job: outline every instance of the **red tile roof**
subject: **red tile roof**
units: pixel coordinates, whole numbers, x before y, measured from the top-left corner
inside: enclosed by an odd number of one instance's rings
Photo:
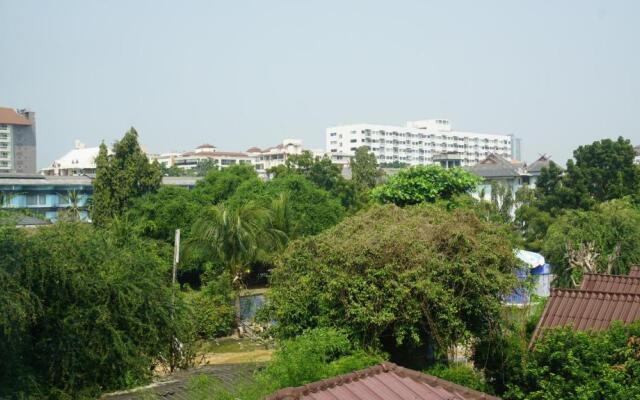
[[[580,287],[581,290],[627,294],[640,294],[640,276],[609,275],[601,274],[585,274]]]
[[[26,118],[18,113],[13,109],[0,107],[0,124],[21,125],[31,125],[31,122]]]
[[[571,325],[575,330],[588,331],[599,331],[607,328],[612,322],[617,320],[627,324],[640,319],[640,294],[628,294],[576,289],[553,289],[544,310],[541,318],[532,336],[530,347],[542,335],[544,329]]]
[[[632,265],[630,269],[629,276],[634,277],[640,277],[640,265]]]
[[[499,398],[492,396],[431,376],[415,371],[403,368],[391,363],[384,363],[366,369],[297,387],[283,389],[269,396],[264,400],[407,400],[499,400]]]

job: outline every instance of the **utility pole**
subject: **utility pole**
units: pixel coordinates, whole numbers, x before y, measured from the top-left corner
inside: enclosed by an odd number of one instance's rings
[[[177,266],[179,262],[180,246],[180,229],[176,229],[175,233],[174,250],[174,254],[172,266],[172,283],[171,292],[172,296],[171,309],[171,318],[174,319],[175,309],[175,287],[177,275]],[[171,340],[171,350],[170,363],[169,367],[171,372],[173,372],[178,364],[178,360],[180,356],[180,345],[177,338],[174,335]]]
[[[179,263],[180,249],[180,229],[176,229],[175,233],[174,250],[173,264],[172,273],[172,285],[175,285],[176,281],[177,269],[177,264]]]

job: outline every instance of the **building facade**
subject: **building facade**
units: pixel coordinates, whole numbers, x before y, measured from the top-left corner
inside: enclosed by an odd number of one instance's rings
[[[95,174],[96,168],[95,160],[99,153],[99,147],[91,147],[87,148],[84,144],[77,140],[76,140],[74,149],[71,150],[60,158],[55,160],[51,165],[40,170],[41,174],[49,176],[70,176],[93,175]]]
[[[197,147],[194,151],[182,153],[174,158],[174,165],[182,169],[193,169],[206,160],[211,160],[216,167],[225,168],[232,165],[241,164],[252,164],[252,159],[247,153],[237,152],[228,152],[218,151],[215,146],[208,144],[204,144]]]
[[[266,176],[267,172],[266,171],[274,167],[285,164],[290,155],[299,155],[306,151],[310,151],[314,157],[320,157],[324,156],[324,152],[320,150],[308,150],[304,149],[301,140],[293,139],[285,139],[281,144],[263,149],[256,147],[249,148],[246,152],[252,159],[252,161],[259,175]]]
[[[36,173],[36,135],[35,112],[24,110],[16,110],[9,108],[0,107],[0,173]]]
[[[461,155],[460,163],[464,166],[476,164],[492,153],[510,159],[515,158],[514,151],[519,153],[520,149],[519,141],[514,145],[514,135],[488,134],[458,131],[453,130],[450,121],[442,119],[407,122],[406,127],[368,124],[356,124],[331,127],[326,129],[326,149],[329,154],[339,154],[353,156],[358,147],[365,146],[375,155],[379,164],[398,162],[414,165],[424,165],[434,163],[433,156],[450,152],[455,152]]]
[[[27,209],[35,212],[50,220],[57,220],[58,212],[71,206],[70,202],[74,197],[70,193],[75,192],[76,205],[80,210],[80,216],[83,221],[88,219],[87,203],[93,192],[92,179],[87,175],[75,176],[45,176],[37,174],[8,174],[0,176],[0,190],[6,203],[0,204],[0,208],[9,209]],[[190,189],[194,187],[199,177],[163,177],[162,184],[167,185],[184,187]]]

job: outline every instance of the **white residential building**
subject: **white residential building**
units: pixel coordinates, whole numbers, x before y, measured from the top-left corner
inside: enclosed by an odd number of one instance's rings
[[[247,153],[239,152],[228,152],[218,151],[215,146],[208,144],[204,144],[197,147],[194,151],[183,153],[175,157],[174,165],[183,169],[192,169],[205,160],[212,160],[215,165],[221,168],[237,164],[252,164],[252,159]]]
[[[293,139],[284,139],[282,143],[275,146],[263,149],[256,147],[249,148],[246,152],[252,159],[258,174],[262,176],[266,176],[266,171],[274,167],[285,164],[286,161],[290,155],[297,155],[301,154],[305,151],[310,151],[314,157],[322,157],[326,154],[321,150],[310,150],[304,149],[301,140]]]
[[[411,165],[432,164],[434,155],[453,152],[460,154],[461,166],[475,165],[491,153],[500,155],[509,159],[520,153],[520,142],[511,135],[492,134],[458,131],[453,130],[450,121],[442,119],[407,122],[406,127],[369,124],[354,124],[331,127],[326,129],[326,148],[329,155],[337,154],[349,156],[353,156],[357,147],[366,146],[376,156],[378,163],[391,163],[395,161]]]
[[[40,170],[41,174],[49,176],[73,176],[90,175],[95,174],[96,167],[95,160],[99,152],[99,147],[87,147],[77,139],[74,148],[61,157],[55,160],[51,165]]]

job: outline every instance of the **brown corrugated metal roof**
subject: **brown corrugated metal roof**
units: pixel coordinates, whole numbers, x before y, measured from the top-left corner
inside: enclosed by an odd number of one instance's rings
[[[640,277],[640,265],[632,265],[630,269],[629,276],[634,277]]]
[[[532,336],[530,346],[543,334],[544,329],[571,325],[575,330],[586,331],[599,331],[607,328],[614,321],[620,321],[626,324],[640,319],[640,294],[630,294],[603,292],[575,289],[553,289],[544,310],[541,318]]]
[[[585,274],[580,287],[581,290],[615,293],[632,294],[640,294],[640,276],[609,275],[601,274]]]
[[[14,109],[8,108],[0,107],[0,124],[21,125],[31,125],[31,122],[26,118],[18,113]]]
[[[410,400],[473,400],[486,399],[499,400],[499,398],[492,396],[422,373],[400,367],[392,363],[384,363],[366,369],[297,387],[283,389],[269,396],[264,400]]]

